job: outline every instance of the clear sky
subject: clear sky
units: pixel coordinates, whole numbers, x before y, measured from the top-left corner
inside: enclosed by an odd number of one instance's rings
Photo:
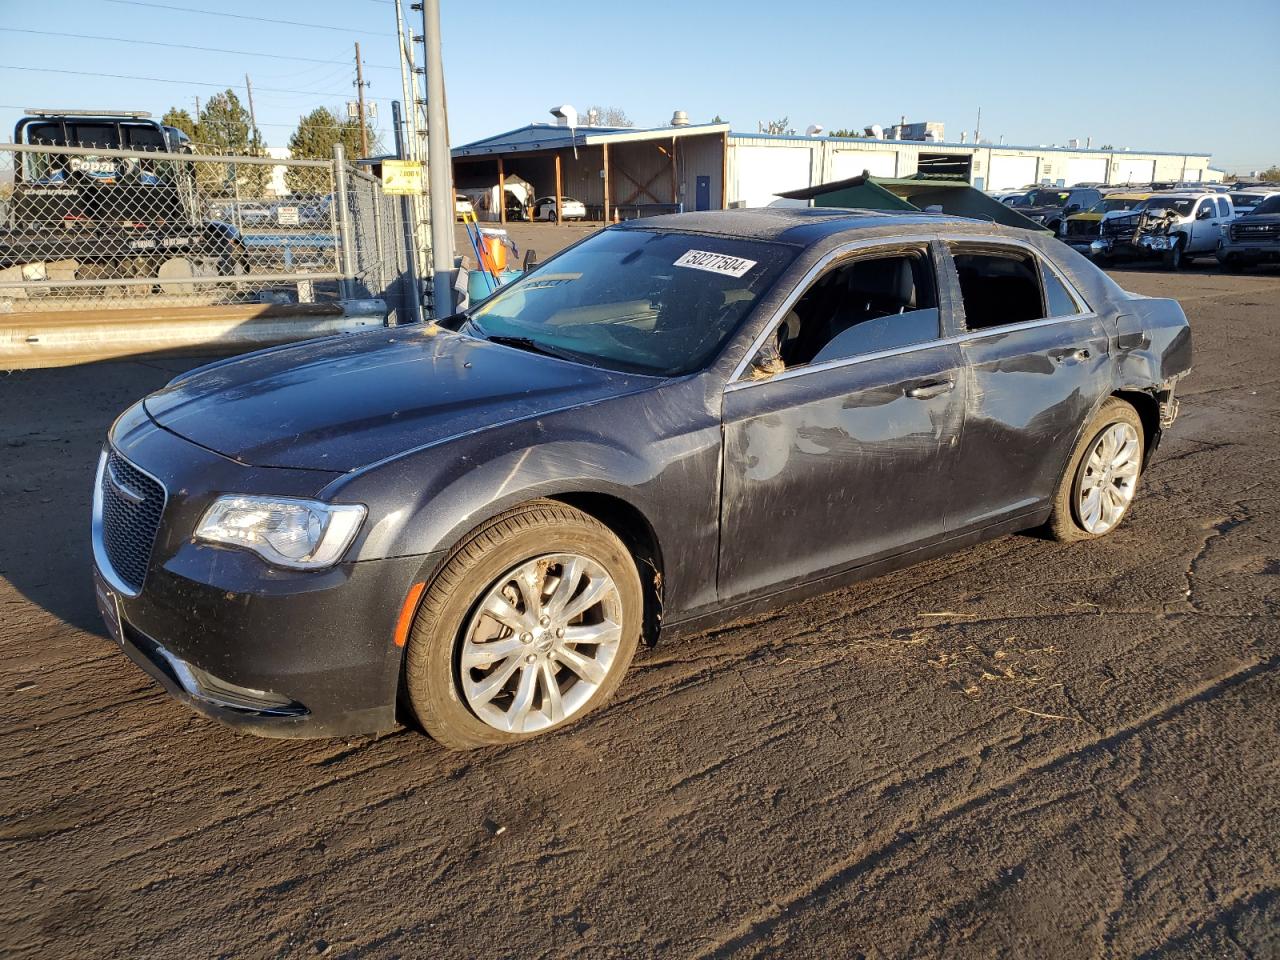
[[[665,124],[678,107],[698,123],[720,114],[738,130],[754,132],[758,121],[786,117],[798,131],[815,122],[830,130],[897,121],[943,120],[950,140],[972,129],[981,106],[983,137],[1015,144],[1063,143],[1072,137],[1140,149],[1212,152],[1216,166],[1240,172],[1280,163],[1280,0],[1240,0],[1218,7],[1199,0],[1076,0],[1051,4],[1020,0],[880,2],[725,0],[556,2],[443,0],[443,36],[453,145],[550,117],[547,108],[563,102],[622,107],[639,126]],[[258,121],[269,145],[282,145],[301,114],[318,105],[339,106],[354,95],[353,41],[360,41],[371,96],[379,99],[381,128],[389,144],[390,102],[400,91],[392,0],[40,0],[0,0],[0,125],[9,130],[24,107],[146,109],[158,114],[231,85],[243,96],[245,71],[252,77]],[[152,46],[140,41],[232,51]]]

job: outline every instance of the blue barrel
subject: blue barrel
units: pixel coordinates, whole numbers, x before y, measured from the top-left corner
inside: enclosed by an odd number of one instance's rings
[[[471,270],[468,274],[468,295],[471,302],[475,303],[488,297],[496,288],[491,277],[482,270]],[[498,285],[505,285],[522,275],[521,271],[509,270],[500,274],[498,278]]]

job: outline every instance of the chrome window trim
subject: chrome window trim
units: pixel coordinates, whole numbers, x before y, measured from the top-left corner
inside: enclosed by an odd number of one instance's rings
[[[938,234],[925,236],[914,235],[891,239],[877,238],[851,242],[828,253],[808,271],[785,301],[779,307],[738,364],[725,387],[725,392],[790,379],[810,373],[834,369],[952,344],[960,344],[1002,334],[1091,318],[1098,316],[1076,287],[1051,260],[1026,241],[1006,236],[988,237],[965,235]],[[884,351],[801,366],[760,380],[741,379],[755,355],[803,293],[834,260],[855,251],[878,246],[890,247],[928,242],[938,240],[949,246],[954,243],[972,243],[979,246],[1006,245],[1029,254],[1051,271],[1078,304],[1088,308],[1077,313],[972,330],[967,329],[964,333]]]
[[[807,271],[781,305],[774,312],[765,325],[761,333],[756,336],[728,379],[727,386],[731,387],[742,383],[772,382],[787,374],[778,374],[766,381],[741,380],[752,360],[769,336],[775,332],[781,321],[822,272],[838,259],[864,249],[879,247],[887,248],[917,244],[929,245],[937,235],[908,235],[894,238],[876,237],[853,241],[842,245],[827,253]],[[840,360],[818,365],[825,369],[834,364],[847,361]],[[806,368],[795,368],[797,372]]]

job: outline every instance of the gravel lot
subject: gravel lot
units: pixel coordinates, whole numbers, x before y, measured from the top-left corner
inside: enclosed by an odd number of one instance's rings
[[[1151,467],[1129,521],[1105,542],[1065,547],[1024,535],[998,541],[715,632],[642,652],[614,703],[568,733],[514,749],[448,755],[412,732],[343,741],[278,742],[239,737],[170,701],[113,647],[96,618],[89,577],[88,508],[97,447],[116,412],[193,361],[153,360],[0,375],[0,955],[12,957],[559,957],[666,956],[1259,957],[1280,955],[1280,509],[1275,478],[1280,454],[1280,275],[1222,276],[1206,265],[1189,273],[1117,272],[1130,290],[1180,298],[1196,332],[1196,368],[1182,388],[1183,413]],[[512,230],[545,256],[579,227]]]

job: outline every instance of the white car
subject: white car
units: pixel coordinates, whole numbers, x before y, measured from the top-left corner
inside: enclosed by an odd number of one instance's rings
[[[1095,256],[1140,259],[1158,258],[1173,269],[1181,268],[1198,256],[1215,254],[1235,213],[1229,196],[1201,190],[1157,193],[1133,209],[1103,220],[1100,237],[1090,247]]]
[[[557,220],[556,211],[556,201],[554,197],[543,197],[534,201],[533,210],[533,218],[553,222]],[[586,208],[582,202],[573,198],[565,196],[561,198],[562,214],[562,220],[581,220],[586,218]]]
[[[1229,194],[1236,216],[1242,216],[1251,212],[1259,204],[1268,197],[1280,192],[1272,188],[1255,188],[1237,191],[1233,191]]]
[[[455,195],[455,220],[463,220],[465,216],[474,216],[475,211],[472,202],[468,197],[461,195]]]

